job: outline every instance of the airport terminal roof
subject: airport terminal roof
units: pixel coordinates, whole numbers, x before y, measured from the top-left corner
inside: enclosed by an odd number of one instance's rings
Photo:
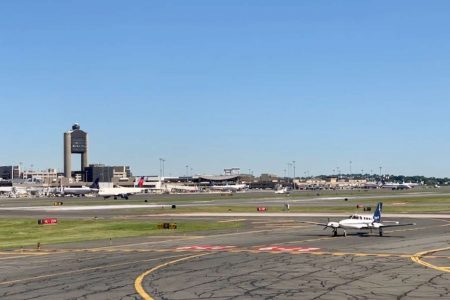
[[[235,180],[240,176],[238,175],[218,175],[214,176],[210,175],[199,175],[198,177],[201,179],[212,181],[222,181]]]

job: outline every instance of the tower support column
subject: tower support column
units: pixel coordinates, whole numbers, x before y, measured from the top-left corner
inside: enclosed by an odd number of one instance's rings
[[[71,176],[71,136],[69,132],[65,132],[67,133],[64,133],[64,175],[66,178],[70,178]]]

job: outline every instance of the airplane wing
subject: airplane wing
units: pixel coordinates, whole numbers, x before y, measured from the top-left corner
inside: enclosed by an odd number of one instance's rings
[[[308,222],[310,221],[299,221],[299,223],[311,224],[312,225],[317,225],[325,227],[329,227],[330,226],[326,223]]]
[[[379,226],[385,228],[394,227],[409,226],[414,226],[417,224],[415,223],[405,223],[403,224],[382,224]]]

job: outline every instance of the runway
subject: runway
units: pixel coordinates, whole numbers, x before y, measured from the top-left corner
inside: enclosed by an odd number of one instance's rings
[[[417,226],[386,230],[384,236],[351,234],[347,237],[331,237],[331,233],[313,225],[299,224],[296,218],[289,217],[264,219],[252,217],[239,218],[245,225],[242,229],[225,232],[181,235],[171,232],[166,236],[97,241],[48,246],[44,245],[40,251],[29,249],[0,252],[0,299],[7,299],[436,299],[450,299],[449,285],[450,275],[450,222],[443,219],[416,219]],[[233,222],[236,218],[217,217],[222,221]],[[318,222],[321,218],[306,218]]]

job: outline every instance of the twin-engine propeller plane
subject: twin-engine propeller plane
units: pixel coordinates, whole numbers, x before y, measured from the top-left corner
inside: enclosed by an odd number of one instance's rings
[[[381,221],[382,203],[380,201],[377,206],[373,216],[367,215],[361,215],[355,214],[351,215],[348,219],[341,220],[337,222],[319,223],[309,222],[305,222],[308,223],[318,225],[324,227],[324,230],[331,227],[333,236],[337,236],[338,229],[342,229],[345,237],[347,236],[347,230],[351,229],[354,230],[367,230],[371,232],[375,229],[379,231],[379,236],[383,236],[383,228],[406,226],[417,225],[414,223],[409,223],[401,224],[396,221],[385,221],[383,224]]]

